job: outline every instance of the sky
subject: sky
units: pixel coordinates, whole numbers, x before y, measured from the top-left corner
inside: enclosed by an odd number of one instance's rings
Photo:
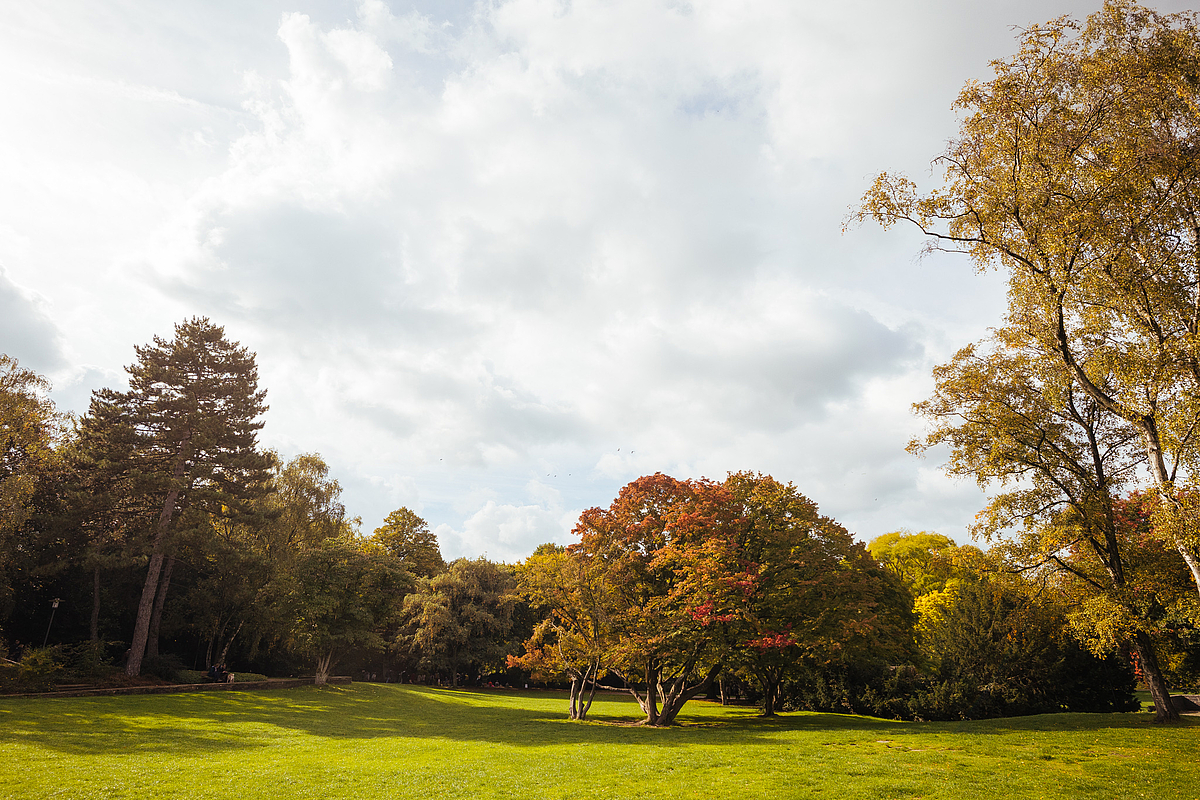
[[[135,348],[192,316],[208,317],[255,354],[270,406],[259,440],[285,457],[320,452],[343,488],[342,500],[368,534],[401,505],[427,519],[446,556],[520,560],[542,541],[569,542],[580,510],[609,504],[623,485],[645,473],[722,480],[730,471],[755,470],[793,484],[863,541],[897,529],[938,531],[963,543],[985,496],[976,485],[943,476],[944,452],[916,458],[904,446],[925,429],[910,407],[932,391],[931,369],[999,322],[1005,304],[1003,276],[977,272],[965,257],[924,256],[915,231],[843,224],[877,172],[902,172],[933,187],[932,161],[957,129],[951,104],[965,81],[989,77],[989,61],[1013,54],[1019,29],[1064,14],[1086,17],[1100,2],[1029,0],[777,0],[516,0],[416,2],[51,0],[5,5],[0,22],[0,350],[50,378],[59,408],[83,414],[94,388],[122,388]]]

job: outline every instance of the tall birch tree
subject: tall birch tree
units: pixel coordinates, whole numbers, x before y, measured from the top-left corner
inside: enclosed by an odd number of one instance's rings
[[[958,133],[935,163],[944,170],[944,186],[922,195],[905,176],[881,174],[865,197],[857,218],[872,217],[886,226],[905,219],[929,235],[929,248],[968,253],[981,269],[997,267],[1008,275],[1009,288],[1008,324],[1028,335],[1042,356],[1057,366],[1059,385],[1070,382],[1098,408],[1125,421],[1138,434],[1154,487],[1162,499],[1156,529],[1179,551],[1200,591],[1200,508],[1184,501],[1200,467],[1200,157],[1200,30],[1195,12],[1162,15],[1128,0],[1110,0],[1083,25],[1066,16],[1025,30],[1016,56],[993,62],[994,79],[966,84],[954,106],[962,115]]]

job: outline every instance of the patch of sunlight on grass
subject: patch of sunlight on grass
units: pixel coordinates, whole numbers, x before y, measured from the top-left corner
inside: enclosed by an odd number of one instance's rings
[[[0,798],[192,798],[248,800],[294,798],[574,798],[881,797],[1194,798],[1200,790],[1192,768],[1200,754],[1195,718],[1174,726],[1154,726],[1149,715],[1056,715],[962,723],[904,723],[846,715],[798,713],[762,720],[753,709],[693,701],[670,730],[635,726],[640,710],[627,695],[598,695],[588,723],[566,721],[566,696],[559,692],[458,690],[360,683],[349,687],[96,698],[0,699]]]

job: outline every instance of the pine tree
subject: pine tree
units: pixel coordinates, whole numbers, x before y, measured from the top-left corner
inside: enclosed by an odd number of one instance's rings
[[[183,509],[189,508],[221,516],[236,514],[264,489],[272,459],[257,448],[257,431],[263,426],[259,418],[266,409],[265,391],[259,389],[254,353],[225,339],[224,330],[204,318],[193,318],[177,325],[171,342],[156,337],[151,345],[135,348],[139,360],[127,368],[131,383],[127,393],[105,392],[103,399],[121,405],[138,436],[137,469],[152,483],[157,497],[157,521],[151,534],[149,565],[139,605],[126,672],[131,676],[139,674],[149,639],[156,634],[151,623],[161,615],[174,560],[171,532]]]

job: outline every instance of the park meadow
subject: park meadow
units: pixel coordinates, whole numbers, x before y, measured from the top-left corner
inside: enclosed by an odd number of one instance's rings
[[[851,715],[799,712],[763,719],[756,708],[694,700],[669,729],[637,725],[643,714],[628,695],[605,693],[596,699],[588,723],[572,723],[565,718],[566,693],[540,690],[471,690],[360,683],[342,687],[81,698],[0,698],[0,798],[208,798],[212,800],[274,798],[657,798],[802,797],[877,798],[1195,798],[1200,788],[1193,769],[1200,751],[1195,717],[1170,726],[1155,725],[1151,713],[1042,715],[982,721],[911,723]]]

